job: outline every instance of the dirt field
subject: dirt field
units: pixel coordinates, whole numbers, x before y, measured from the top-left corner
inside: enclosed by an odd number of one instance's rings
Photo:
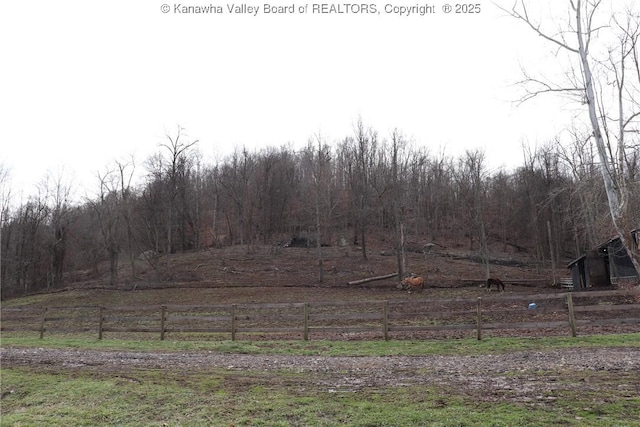
[[[384,242],[378,242],[369,252],[367,259],[354,247],[323,247],[324,278],[320,282],[316,248],[284,248],[280,246],[236,246],[183,254],[173,254],[169,260],[171,277],[166,277],[166,258],[159,258],[155,270],[149,262],[139,260],[137,267],[139,281],[127,282],[127,262],[121,262],[121,283],[118,289],[109,289],[99,280],[79,280],[63,291],[3,302],[5,306],[142,306],[210,304],[295,303],[307,302],[408,300],[419,303],[418,310],[429,312],[446,312],[450,310],[473,312],[475,305],[461,306],[442,303],[443,299],[494,300],[493,306],[487,304],[482,308],[495,311],[486,321],[499,323],[516,322],[567,321],[566,307],[562,298],[553,302],[557,307],[557,313],[525,312],[519,317],[501,313],[501,309],[518,311],[534,301],[514,301],[509,298],[520,296],[567,292],[553,285],[553,274],[530,260],[526,253],[494,252],[491,265],[492,274],[506,282],[505,292],[488,291],[482,284],[486,273],[475,252],[436,246],[422,252],[416,251],[407,253],[408,270],[425,278],[425,290],[410,292],[398,288],[397,277],[350,285],[349,282],[390,274],[397,270],[397,261],[391,250],[385,247]],[[445,332],[392,334],[391,339],[431,339],[470,338],[475,336],[475,331],[450,331]],[[487,331],[484,336],[528,336],[569,335],[568,327],[549,330],[529,329]],[[580,326],[578,334],[639,332],[639,324]],[[381,339],[381,333],[346,333],[333,336],[323,335],[322,339]],[[300,333],[289,336],[271,334],[263,339],[300,339]],[[616,304],[632,303],[630,299],[621,298]],[[555,277],[566,277],[567,272],[558,270]],[[580,313],[581,319],[596,316],[589,313]],[[473,317],[460,321],[465,324],[475,322]],[[262,339],[254,334],[250,339]],[[546,310],[553,309],[547,302]]]
[[[139,289],[156,286],[160,283],[169,284],[190,284],[204,287],[223,286],[346,286],[347,282],[397,272],[397,260],[392,245],[383,239],[371,240],[365,260],[359,247],[351,245],[343,246],[336,245],[322,248],[324,279],[319,282],[319,265],[317,248],[283,247],[279,245],[238,245],[181,254],[172,254],[168,261],[165,255],[153,260],[140,256],[136,262],[137,281],[133,282],[129,279],[130,273],[129,263],[123,259],[120,263],[120,288]],[[476,250],[469,250],[460,246],[448,247],[417,242],[411,245],[406,254],[407,274],[412,273],[425,277],[427,287],[450,287],[470,284],[474,280],[481,282],[485,277],[485,270]],[[547,265],[538,265],[527,252],[508,251],[509,247],[497,246],[490,257],[491,275],[507,281],[532,280],[540,286],[549,285],[554,281]],[[65,281],[73,287],[103,287],[107,282],[107,264],[99,265],[97,277],[95,271],[80,271],[70,274]],[[368,286],[393,288],[398,283],[395,278],[372,283]],[[568,277],[569,271],[561,267],[556,274]]]
[[[254,383],[263,386],[292,387],[301,391],[312,390],[319,392],[355,392],[368,388],[379,389],[408,386],[430,386],[434,384],[477,401],[504,401],[538,405],[552,404],[555,395],[569,391],[597,395],[602,392],[600,399],[637,398],[640,394],[640,347],[631,348],[566,349],[543,352],[531,351],[494,355],[471,356],[367,357],[337,357],[229,354],[218,354],[207,352],[175,353],[166,352],[160,353],[40,348],[3,348],[1,352],[3,367],[29,366],[30,368],[72,372],[79,371],[117,375],[135,379],[136,372],[155,369],[192,372],[220,369],[237,373],[235,388],[238,392]],[[295,384],[282,384],[287,372],[297,373]]]

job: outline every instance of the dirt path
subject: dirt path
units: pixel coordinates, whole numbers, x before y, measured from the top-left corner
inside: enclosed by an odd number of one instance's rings
[[[417,385],[428,386],[434,384],[487,400],[499,400],[504,399],[528,402],[547,398],[556,390],[579,389],[585,391],[610,393],[612,387],[627,397],[640,397],[640,348],[562,349],[542,352],[534,351],[522,351],[505,354],[476,356],[350,357],[223,354],[203,351],[183,353],[171,352],[156,353],[148,352],[85,350],[42,348],[1,348],[2,367],[26,366],[45,369],[76,370],[119,373],[155,369],[179,370],[193,372],[219,369],[238,374],[244,373],[277,376],[279,371],[301,374],[321,392],[354,391],[372,387],[379,388]]]
[[[600,371],[640,371],[640,348],[594,348],[563,349],[542,352],[534,351],[523,351],[498,355],[464,356],[413,356],[357,357],[303,356],[228,354],[211,352],[151,352],[88,350],[46,348],[9,348],[0,349],[2,366],[30,365],[57,366],[61,368],[110,369],[118,368],[153,369],[188,369],[192,370],[216,368],[269,371],[287,369],[309,371],[354,370],[358,371],[377,370],[393,371],[422,369],[432,373],[466,374],[491,374],[517,371],[521,372],[547,370]]]

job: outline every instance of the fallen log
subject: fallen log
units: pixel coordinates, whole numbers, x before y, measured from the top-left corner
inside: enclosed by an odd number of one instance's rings
[[[397,271],[396,273],[393,273],[382,276],[379,276],[362,279],[348,282],[348,285],[355,285],[369,282],[374,281],[382,280],[386,279],[391,278],[398,275]]]

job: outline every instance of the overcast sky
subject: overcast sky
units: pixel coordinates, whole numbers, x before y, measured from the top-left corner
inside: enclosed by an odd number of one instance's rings
[[[222,158],[236,147],[303,146],[311,136],[320,132],[330,144],[351,135],[359,116],[385,139],[397,127],[416,145],[457,156],[466,149],[484,149],[491,167],[512,169],[522,163],[522,143],[541,144],[550,140],[566,126],[574,111],[558,99],[546,98],[517,107],[512,103],[519,95],[520,66],[539,66],[553,60],[551,47],[487,1],[479,1],[480,14],[443,13],[444,0],[432,3],[434,14],[399,16],[392,7],[417,5],[396,0],[375,1],[376,13],[322,14],[298,11],[307,0],[288,0],[269,4],[294,5],[295,14],[264,14],[264,1],[246,3],[260,8],[257,15],[229,13],[226,0],[173,2],[167,0],[119,1],[16,0],[4,3],[0,15],[0,114],[1,162],[10,168],[14,198],[35,193],[35,186],[49,171],[55,175],[61,171],[86,195],[96,183],[95,175],[112,161],[134,154],[140,171],[145,158],[181,126],[191,140],[196,140],[206,161]],[[221,5],[222,14],[182,13],[180,6]]]

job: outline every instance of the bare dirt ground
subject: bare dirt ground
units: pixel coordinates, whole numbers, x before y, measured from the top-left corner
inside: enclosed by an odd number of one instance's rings
[[[601,398],[637,398],[640,394],[640,348],[630,348],[565,349],[541,352],[537,351],[522,351],[497,355],[468,356],[362,357],[338,357],[226,354],[207,352],[158,352],[110,351],[43,348],[2,348],[1,353],[3,367],[27,366],[37,369],[90,372],[123,375],[135,379],[136,372],[143,370],[168,370],[194,373],[212,370],[221,370],[250,378],[263,385],[282,385],[283,372],[297,374],[295,382],[288,385],[302,390],[311,388],[319,392],[356,392],[364,389],[412,386],[434,386],[483,401],[507,401],[540,404],[550,403],[558,393],[572,391],[594,394],[603,393]]]
[[[397,260],[392,244],[383,238],[371,238],[367,248],[367,258],[363,257],[361,247],[352,245],[341,246],[337,244],[322,248],[323,268],[323,281],[319,281],[318,248],[284,247],[280,245],[238,245],[172,255],[169,260],[164,256],[154,259],[140,257],[136,262],[137,281],[133,282],[127,278],[130,274],[130,265],[123,260],[120,264],[120,287],[142,289],[163,285],[188,284],[202,287],[231,286],[321,286],[328,287],[345,286],[351,281],[397,272]],[[426,287],[446,287],[466,285],[475,280],[482,281],[486,274],[477,250],[459,244],[446,246],[425,241],[409,243],[406,254],[407,274],[411,273],[425,277]],[[548,266],[532,261],[532,255],[525,251],[517,251],[510,246],[494,243],[490,258],[491,274],[508,282],[525,280],[549,285],[553,282]],[[80,272],[67,281],[77,283],[72,286],[98,286],[106,284],[107,264],[98,268],[103,274],[99,277],[89,278],[91,272]],[[371,283],[370,286],[393,288],[399,282],[394,278]],[[568,277],[570,272],[561,266],[557,274]]]
[[[451,310],[452,306],[441,303],[445,299],[498,297],[566,292],[567,290],[553,285],[554,275],[548,267],[535,261],[528,252],[494,242],[491,251],[491,274],[506,282],[505,292],[487,291],[482,285],[486,272],[477,252],[466,246],[413,242],[406,253],[407,271],[425,277],[425,290],[411,293],[398,288],[399,280],[395,277],[352,285],[348,283],[368,278],[387,275],[397,271],[397,261],[392,244],[381,239],[371,239],[366,260],[362,255],[360,248],[353,245],[322,247],[323,281],[319,280],[318,248],[283,247],[279,245],[239,245],[171,255],[170,259],[161,256],[152,263],[145,259],[137,259],[135,282],[129,279],[130,266],[124,259],[120,264],[120,281],[118,289],[110,288],[105,280],[108,274],[88,280],[81,271],[74,277],[68,277],[70,286],[63,290],[28,300],[27,305],[44,306],[150,306],[168,304],[232,304],[347,301],[408,300],[425,303],[422,308],[436,312]],[[518,310],[533,301],[505,301],[483,308],[495,311],[487,322],[564,321],[567,317],[563,301],[557,299],[558,313],[526,312],[520,319],[500,312],[501,307]],[[449,331],[441,333],[395,333],[392,339],[445,339],[473,337],[474,331]],[[580,326],[578,334],[640,332],[640,325],[631,323],[618,325]],[[518,336],[568,335],[568,327],[551,330],[534,329],[517,331]],[[323,334],[324,339],[380,339],[379,333],[374,336],[353,333],[332,337]],[[493,329],[484,336],[514,336],[513,330]],[[568,269],[561,267],[554,273],[556,278],[569,276]],[[293,337],[271,335],[265,339],[301,339],[297,332]],[[579,319],[593,319],[596,313],[580,313]],[[19,299],[2,302],[7,306],[22,305]],[[619,304],[634,303],[631,298],[620,298]],[[104,265],[100,270],[106,274]]]

